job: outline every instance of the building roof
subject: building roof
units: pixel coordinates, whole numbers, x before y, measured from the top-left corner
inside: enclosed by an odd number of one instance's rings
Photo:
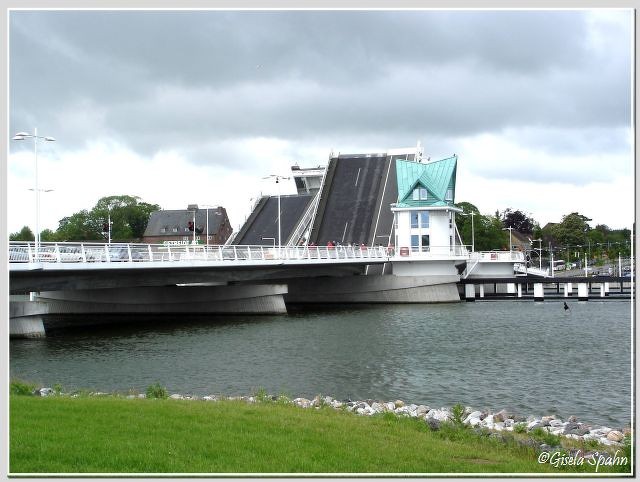
[[[151,213],[144,236],[164,236],[174,234],[185,234],[185,228],[187,228],[189,221],[193,221],[193,215],[192,211],[186,210],[164,210]],[[227,218],[226,210],[222,207],[208,209],[209,221],[208,225],[209,231],[209,235],[217,233],[223,221]],[[207,227],[206,216],[208,210],[201,208],[196,210],[195,223],[196,228],[204,233]],[[177,233],[173,233],[173,228],[178,228]],[[191,233],[191,230],[186,232]]]
[[[447,190],[451,188],[455,191],[455,184],[457,161],[457,155],[442,160],[425,163],[401,160],[396,160],[396,166],[398,189],[398,206],[410,206],[427,204],[433,206],[444,206],[452,204],[453,200],[449,202],[445,200]],[[420,185],[428,190],[435,199],[427,202],[423,201],[413,201],[412,196],[413,190]]]

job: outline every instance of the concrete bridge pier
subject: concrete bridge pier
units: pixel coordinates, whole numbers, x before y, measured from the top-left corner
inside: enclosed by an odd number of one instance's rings
[[[43,316],[48,312],[48,303],[29,301],[11,301],[10,305],[9,334],[10,338],[37,338],[45,336],[45,332]]]
[[[484,284],[480,284],[479,287],[479,296],[480,298],[484,298],[485,294],[484,293]]]
[[[605,296],[608,296],[609,294],[610,288],[610,284],[609,282],[605,282],[604,285]]]
[[[517,296],[518,298],[522,298],[522,284],[519,283],[517,286]]]
[[[514,283],[507,283],[507,293],[510,295],[515,295],[516,291],[516,284]]]
[[[578,286],[578,300],[581,301],[588,301],[588,284],[586,283],[579,283]]]
[[[465,284],[465,300],[468,301],[475,301],[475,285],[473,284]]]
[[[287,314],[284,296],[287,292],[287,286],[283,284],[251,284],[253,285],[180,286],[96,289],[40,292],[35,301],[10,301],[10,337],[43,337],[49,329],[99,324],[130,320],[132,316],[153,317],[162,315],[245,314]]]
[[[542,283],[535,283],[534,286],[534,301],[543,301],[544,299],[544,288]]]

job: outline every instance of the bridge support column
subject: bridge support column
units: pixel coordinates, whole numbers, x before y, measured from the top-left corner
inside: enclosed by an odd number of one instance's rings
[[[516,284],[514,283],[507,283],[507,294],[514,295],[516,292]]]
[[[517,286],[517,296],[518,298],[522,298],[522,284],[519,283]]]
[[[479,287],[479,296],[480,298],[484,298],[484,284],[480,284]]]
[[[475,285],[473,284],[465,284],[465,300],[468,301],[475,301]]]
[[[606,296],[606,292],[604,283],[601,283],[600,286],[600,297],[604,298]]]
[[[569,283],[564,283],[563,288],[564,292],[564,296],[565,298],[569,296]]]
[[[45,336],[45,331],[42,316],[35,315],[16,318],[10,318],[9,333],[10,338],[39,338]]]
[[[568,294],[568,296],[572,296],[572,293],[573,283],[566,283],[565,286],[566,286],[566,290]]]
[[[588,287],[587,283],[579,283],[578,286],[578,300],[581,301],[588,301]]]
[[[45,336],[45,331],[43,319],[43,315],[48,313],[48,306],[44,303],[32,301],[10,301],[9,334],[10,338],[37,338]]]
[[[535,283],[534,286],[534,301],[543,301],[544,299],[544,288],[542,283]]]
[[[608,296],[609,294],[610,288],[610,284],[609,282],[605,282],[604,285],[605,296]]]

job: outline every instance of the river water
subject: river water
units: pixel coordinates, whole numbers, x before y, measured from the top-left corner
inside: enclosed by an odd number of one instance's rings
[[[570,301],[568,312],[558,301],[487,301],[470,303],[338,307],[273,316],[236,316],[194,320],[176,319],[154,323],[134,321],[116,326],[81,328],[54,333],[43,339],[10,340],[10,376],[48,386],[60,383],[65,390],[88,389],[103,391],[144,391],[148,385],[158,382],[174,393],[199,395],[250,395],[263,387],[270,394],[311,397],[320,394],[342,399],[402,400],[434,407],[449,406],[459,402],[477,409],[510,410],[521,415],[576,415],[580,421],[619,427],[630,424],[632,336],[631,311],[629,301]]]

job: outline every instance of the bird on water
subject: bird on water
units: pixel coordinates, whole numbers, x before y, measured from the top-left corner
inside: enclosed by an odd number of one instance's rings
[[[564,309],[565,311],[570,309],[566,302],[564,302]]]

